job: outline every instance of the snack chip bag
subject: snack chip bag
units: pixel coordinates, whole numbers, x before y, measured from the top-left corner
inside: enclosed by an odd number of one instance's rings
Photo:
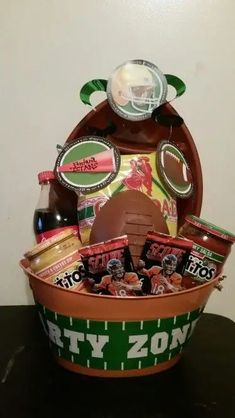
[[[80,195],[78,203],[78,215],[81,239],[83,245],[88,245],[91,229],[98,212],[107,201],[113,196],[122,191],[129,190],[137,190],[142,192],[148,196],[161,210],[165,218],[170,234],[176,235],[177,229],[177,211],[176,200],[167,192],[159,178],[156,166],[157,163],[156,152],[149,154],[145,154],[121,155],[121,166],[118,174],[111,184],[101,190],[85,195]]]
[[[156,295],[167,293],[171,293],[183,290],[183,286],[182,281],[185,268],[188,261],[189,255],[193,245],[192,241],[182,238],[175,237],[155,232],[149,232],[144,246],[138,268],[138,273],[143,283],[143,291],[146,293],[150,293]]]
[[[112,240],[89,246],[80,249],[80,253],[83,261],[86,272],[88,278],[96,281],[93,287],[93,291],[97,293],[122,297],[131,296],[142,294],[141,287],[141,283],[137,275],[134,271],[133,263],[131,257],[129,249],[127,236],[123,236]]]

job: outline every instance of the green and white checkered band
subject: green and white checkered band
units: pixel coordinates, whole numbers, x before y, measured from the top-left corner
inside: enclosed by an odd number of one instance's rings
[[[41,305],[38,305],[39,315],[45,331],[49,337],[52,350],[56,355],[73,363],[84,367],[103,370],[128,370],[141,369],[157,365],[173,358],[180,353],[189,340],[192,334],[196,324],[203,310],[203,307],[182,315],[166,318],[157,318],[153,320],[135,321],[120,321],[122,322],[85,320],[62,315],[51,311]]]

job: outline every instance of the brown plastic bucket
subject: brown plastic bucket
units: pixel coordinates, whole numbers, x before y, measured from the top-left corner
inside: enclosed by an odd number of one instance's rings
[[[156,296],[132,297],[127,298],[80,293],[66,290],[46,282],[30,272],[26,267],[26,260],[22,260],[20,264],[28,277],[43,326],[49,338],[51,348],[58,363],[71,371],[88,375],[104,377],[124,377],[148,375],[166,370],[178,362],[186,345],[191,337],[197,322],[211,293],[219,280],[216,278],[203,285],[178,293]]]
[[[105,136],[118,147],[123,154],[147,153],[156,150],[158,144],[161,140],[170,138],[170,140],[178,146],[184,154],[189,164],[192,174],[194,186],[194,193],[187,199],[177,199],[178,221],[178,228],[184,223],[185,216],[189,214],[200,215],[202,201],[203,187],[201,167],[197,150],[192,137],[185,123],[179,127],[174,127],[171,133],[169,128],[162,126],[151,119],[140,121],[132,121],[126,120],[114,113],[106,100],[96,107],[96,109],[88,113],[77,125],[69,136],[66,142],[69,143],[82,136],[91,135],[98,135]],[[178,115],[175,109],[168,103],[164,108],[164,112],[170,115]],[[107,134],[106,130],[107,126],[114,124],[115,130],[114,134]]]
[[[132,297],[125,298],[72,292],[55,286],[44,281],[29,271],[25,260],[22,260],[21,265],[29,279],[44,329],[49,338],[51,348],[58,363],[69,370],[88,375],[106,377],[123,377],[147,375],[155,373],[168,369],[178,362],[185,346],[191,337],[196,324],[211,293],[217,283],[217,278],[203,285],[175,294],[156,296]],[[85,135],[96,135],[105,136],[118,147],[123,154],[152,153],[162,139],[169,139],[170,129],[160,125],[151,119],[135,122],[122,119],[112,111],[107,101],[103,101],[95,110],[88,113],[75,128],[68,138],[67,143]],[[194,142],[187,128],[184,123],[181,127],[173,128],[170,140],[180,148],[186,157],[192,172],[194,187],[194,192],[189,199],[177,199],[178,221],[178,228],[183,224],[185,216],[189,214],[200,215],[202,200],[202,176],[199,158]],[[178,114],[169,103],[163,111],[170,114]],[[110,125],[114,125],[115,129],[111,135],[106,128]]]

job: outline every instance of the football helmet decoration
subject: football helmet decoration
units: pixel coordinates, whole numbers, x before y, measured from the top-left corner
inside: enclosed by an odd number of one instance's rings
[[[141,120],[149,118],[155,108],[156,108],[165,102],[167,94],[167,81],[165,76],[155,65],[145,61],[139,60],[133,60],[125,63],[118,67],[109,78],[107,86],[107,95],[109,103],[113,110],[123,118],[133,120]]]
[[[145,60],[139,59],[126,61],[116,68],[107,80],[103,79],[94,79],[84,84],[80,91],[80,96],[82,103],[92,106],[90,98],[94,92],[102,91],[107,93],[107,97],[109,104],[113,111],[123,118],[132,121],[139,121],[151,118],[153,112],[167,101],[168,85],[172,86],[175,91],[175,98],[181,96],[186,91],[186,85],[181,79],[174,75],[170,74],[163,74],[159,68],[154,64]],[[153,118],[157,121],[156,114]]]

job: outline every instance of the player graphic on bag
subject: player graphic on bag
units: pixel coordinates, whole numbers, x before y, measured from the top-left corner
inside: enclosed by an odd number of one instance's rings
[[[132,272],[125,272],[124,268],[120,260],[116,259],[112,259],[108,261],[107,266],[108,275],[103,276],[100,283],[95,285],[94,287],[96,291],[100,290],[107,294],[118,296],[134,296],[141,292],[141,283],[136,273]]]
[[[150,293],[156,295],[160,294],[178,292],[176,291],[182,290],[181,281],[182,283],[182,276],[176,272],[177,264],[178,261],[176,256],[172,254],[167,254],[162,260],[162,267],[158,266],[153,266],[148,269],[145,268],[145,264],[143,260],[140,260],[139,265],[139,273],[142,274],[149,279],[151,286]]]

